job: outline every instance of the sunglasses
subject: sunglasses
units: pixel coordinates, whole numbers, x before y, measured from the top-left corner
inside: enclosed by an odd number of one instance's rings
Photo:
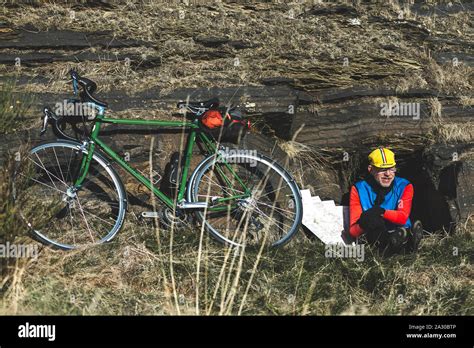
[[[397,172],[397,168],[394,167],[390,168],[378,168],[374,167],[374,170],[378,173],[382,173],[386,172],[391,173],[395,173]]]

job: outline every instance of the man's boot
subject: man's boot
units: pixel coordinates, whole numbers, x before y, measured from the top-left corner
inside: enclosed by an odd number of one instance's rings
[[[421,221],[416,221],[411,228],[409,232],[408,239],[406,247],[406,251],[409,252],[417,252],[419,248],[420,243],[423,237],[423,229]]]
[[[408,232],[406,228],[402,227],[397,227],[396,229],[387,231],[388,235],[388,243],[387,247],[389,254],[398,253],[404,246],[408,241]]]

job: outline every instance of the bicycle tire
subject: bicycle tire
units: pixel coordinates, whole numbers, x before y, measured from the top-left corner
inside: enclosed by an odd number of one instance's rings
[[[299,189],[291,175],[282,167],[277,163],[268,157],[259,154],[255,155],[240,154],[236,154],[224,157],[226,161],[237,164],[242,163],[245,167],[245,162],[256,161],[265,168],[269,168],[281,178],[288,186],[294,206],[293,220],[288,230],[283,233],[279,232],[280,235],[275,240],[274,231],[270,231],[270,238],[264,242],[270,243],[269,247],[279,247],[289,242],[298,230],[301,224],[303,211],[301,196]],[[216,155],[212,155],[201,162],[192,174],[188,183],[187,196],[188,201],[197,202],[204,200],[200,196],[200,185],[202,185],[204,175],[220,161]],[[196,211],[195,214],[198,219],[205,227],[206,231],[210,233],[215,239],[226,244],[240,247],[254,245],[252,246],[260,245],[259,242],[255,243],[248,243],[248,239],[240,241],[235,239],[237,235],[234,230],[234,238],[229,238],[230,231],[223,233],[220,227],[214,226],[209,218],[209,209],[204,211]],[[256,207],[254,212],[250,214],[248,219],[252,219],[251,214],[260,215],[264,214],[259,203],[255,203]],[[236,208],[227,210],[227,220],[234,219],[228,215],[236,212]],[[277,207],[273,202],[273,211],[283,212],[281,206]],[[206,197],[206,201],[209,203],[211,197]],[[266,216],[272,218],[274,215]],[[270,204],[265,203],[266,207]]]
[[[78,143],[71,141],[61,140],[39,144],[31,149],[22,172],[18,173],[18,183],[21,193],[17,192],[22,198],[18,198],[18,203],[20,214],[27,224],[31,232],[40,242],[65,250],[75,249],[87,245],[109,242],[118,232],[121,228],[124,220],[127,207],[127,200],[125,188],[117,173],[110,164],[99,152],[95,151],[91,160],[89,172],[79,190],[73,195],[69,189],[74,181],[74,172],[82,161],[82,157],[89,152]],[[46,155],[54,153],[54,158],[46,161]],[[82,223],[87,227],[82,233],[79,227]],[[41,177],[49,179],[47,183],[41,181]],[[63,160],[69,158],[67,167]],[[35,172],[30,172],[33,167]],[[74,212],[79,214],[74,217]],[[69,221],[64,220],[69,217]],[[85,231],[89,236],[85,236]]]

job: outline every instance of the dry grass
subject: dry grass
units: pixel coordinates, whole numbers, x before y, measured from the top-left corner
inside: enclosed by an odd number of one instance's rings
[[[316,189],[315,184],[315,178],[326,183],[331,182],[334,178],[335,173],[330,168],[331,159],[331,154],[309,145],[298,142],[294,139],[289,141],[280,141],[279,146],[286,154],[291,163],[292,173],[299,186],[304,189],[310,189],[314,194],[321,190],[324,192],[328,187],[324,187],[320,184]]]
[[[179,4],[123,1],[115,4],[114,10],[108,10],[47,2],[41,6],[32,7],[4,8],[0,11],[0,19],[15,27],[33,24],[41,30],[58,29],[89,31],[108,31],[118,38],[136,39],[147,43],[141,47],[117,50],[108,54],[135,54],[145,59],[161,57],[163,66],[145,71],[133,68],[128,69],[122,61],[87,63],[54,63],[45,68],[22,69],[23,73],[46,76],[52,81],[51,86],[28,86],[29,90],[65,91],[64,86],[53,82],[64,78],[68,68],[73,65],[98,82],[103,90],[123,87],[136,92],[159,87],[161,95],[180,87],[229,86],[261,84],[261,78],[278,76],[294,79],[296,86],[309,90],[338,86],[351,86],[356,78],[359,85],[376,86],[371,76],[377,74],[385,75],[384,83],[404,89],[426,79],[431,86],[447,81],[450,89],[456,86],[448,81],[462,83],[462,89],[468,80],[465,72],[472,73],[472,68],[462,66],[455,70],[441,74],[435,67],[429,67],[420,57],[422,48],[407,39],[399,26],[391,23],[398,20],[398,10],[407,8],[392,1],[390,6],[376,6],[356,5],[361,26],[350,25],[344,15],[327,16],[310,14],[313,7],[310,3],[274,4],[259,3],[249,6],[244,4],[219,2],[208,6],[199,6]],[[451,35],[461,38],[469,34],[470,29],[467,15],[457,14],[435,19],[436,24]],[[224,44],[216,48],[208,47],[200,43],[201,38],[226,37],[232,41],[240,41],[253,47],[237,48]],[[399,82],[419,75],[419,69],[427,70],[436,78],[432,81],[421,75],[413,83]],[[385,16],[391,25],[369,21],[371,16]],[[332,8],[333,4],[321,3],[314,8]],[[344,69],[342,65],[343,58],[349,58],[350,65]],[[127,74],[127,80],[118,79],[119,74]],[[179,19],[180,11],[184,11],[185,19]],[[234,65],[234,58],[239,58],[239,66]],[[392,52],[387,46],[395,47]]]
[[[438,99],[439,98],[430,98],[428,101],[428,106],[430,114],[430,116],[434,122],[441,122],[442,118],[442,106]]]
[[[31,107],[34,102],[34,98],[29,94],[21,93],[17,93],[18,88],[14,79],[10,80],[7,80],[4,84],[0,86],[0,134],[6,134],[15,132],[23,127],[27,116],[30,116],[29,112]]]
[[[17,149],[13,149],[7,153],[3,154],[3,164],[0,173],[0,245],[6,245],[6,242],[15,243],[24,243],[29,240],[26,236],[25,226],[18,214],[22,207],[15,202],[15,199],[21,190],[23,181],[17,177],[15,186],[12,179],[17,171],[20,170],[24,163],[23,159],[26,153],[28,145],[24,145]],[[10,285],[14,285],[18,283],[18,270],[25,266],[27,260],[23,259],[15,259],[0,257],[0,297]]]
[[[461,64],[457,66],[450,64],[445,64],[441,65],[437,63],[432,59],[430,59],[427,64],[425,70],[425,78],[428,82],[428,83],[439,91],[448,95],[461,96],[465,93],[469,93],[473,88],[472,84],[474,73],[474,69],[467,65]]]
[[[460,99],[460,104],[464,107],[473,107],[474,105],[474,98],[469,96],[461,96]]]
[[[202,265],[200,283],[195,282],[199,235],[190,231],[175,235],[172,250],[168,250],[170,234],[160,230],[162,253],[157,252],[158,245],[151,230],[128,224],[112,244],[66,253],[49,249],[43,249],[37,262],[28,262],[15,268],[15,281],[3,301],[0,313],[5,314],[79,314],[84,315],[195,314],[197,306],[201,314],[241,314],[300,315],[359,314],[448,315],[473,314],[474,306],[471,289],[473,274],[471,268],[472,238],[468,232],[458,232],[457,236],[433,235],[425,239],[420,254],[383,259],[367,250],[366,260],[361,263],[350,260],[325,258],[322,246],[317,242],[296,243],[280,251],[263,255],[257,264],[255,253],[236,254],[204,238],[202,252]],[[170,268],[174,271],[176,300],[171,287]],[[453,247],[459,248],[459,256],[453,256]],[[195,296],[198,284],[200,291],[197,300]]]
[[[469,121],[466,123],[461,124],[447,121],[442,117],[442,108],[441,104],[437,98],[430,98],[428,102],[428,108],[429,106],[431,120],[433,127],[430,132],[430,136],[439,142],[450,143],[472,143],[474,136],[474,132],[472,122]],[[466,103],[466,99],[464,99],[464,103]]]
[[[438,139],[446,143],[458,142],[467,143],[472,143],[474,136],[474,122],[468,122],[463,124],[455,123],[443,123],[436,131]]]

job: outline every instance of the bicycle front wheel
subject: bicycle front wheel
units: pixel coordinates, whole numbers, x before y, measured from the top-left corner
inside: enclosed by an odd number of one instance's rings
[[[126,194],[122,183],[114,169],[98,153],[94,153],[87,176],[80,188],[76,191],[73,186],[76,177],[80,168],[83,157],[87,155],[87,150],[77,143],[65,141],[57,141],[36,146],[30,152],[16,180],[19,212],[35,236],[42,242],[65,250],[72,249],[92,244],[98,244],[109,241],[114,237],[121,227],[124,219],[126,208]]]
[[[238,151],[227,155],[210,157],[202,162],[196,169],[192,176],[188,190],[188,200],[194,202],[207,202],[209,207],[202,211],[196,211],[197,218],[204,224],[207,231],[221,242],[236,246],[281,246],[289,241],[299,228],[302,218],[302,204],[300,191],[292,177],[279,165],[268,157],[256,154],[248,154],[244,151]]]

